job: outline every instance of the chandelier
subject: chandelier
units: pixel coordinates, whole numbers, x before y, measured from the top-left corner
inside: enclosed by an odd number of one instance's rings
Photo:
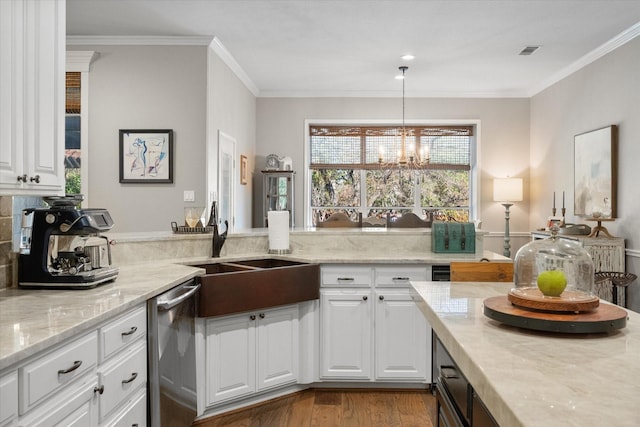
[[[407,143],[408,135],[405,120],[405,74],[409,66],[400,66],[399,69],[403,74],[397,77],[402,80],[402,127],[400,135],[400,150],[398,150],[395,161],[385,161],[384,145],[379,145],[379,153],[378,162],[381,169],[396,170],[408,169],[413,170],[419,170],[424,168],[429,162],[429,153],[428,148],[422,148],[416,147],[416,143]],[[419,141],[419,136],[414,136],[414,140]]]

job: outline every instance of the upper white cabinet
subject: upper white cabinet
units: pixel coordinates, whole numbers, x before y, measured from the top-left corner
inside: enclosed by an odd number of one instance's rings
[[[2,0],[0,4],[0,65],[0,195],[30,194],[35,195],[64,195],[64,107],[65,63],[65,0]]]

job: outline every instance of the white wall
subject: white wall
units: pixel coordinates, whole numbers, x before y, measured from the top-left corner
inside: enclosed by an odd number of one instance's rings
[[[480,151],[481,193],[480,215],[484,230],[496,232],[496,236],[489,236],[485,248],[501,253],[504,228],[504,208],[492,199],[492,178],[511,176],[524,178],[525,201],[512,207],[510,228],[514,234],[529,232],[528,210],[529,144],[529,99],[450,99],[406,98],[406,120],[480,120]],[[304,170],[305,119],[342,120],[384,120],[397,121],[401,116],[401,100],[397,98],[259,98],[257,102],[257,132],[259,136],[256,148],[256,178],[261,179],[259,172],[264,166],[265,156],[272,153],[290,156],[293,160],[293,168],[296,172],[296,225],[303,226],[303,207],[306,202],[303,198]],[[261,201],[259,195],[254,200],[254,223],[259,224],[261,216],[260,211]],[[513,252],[519,248],[517,236],[512,243]]]
[[[543,223],[545,218],[551,214],[552,191],[567,191],[567,222],[584,222],[573,215],[574,178],[573,161],[574,135],[614,124],[619,126],[619,145],[617,220],[604,224],[613,235],[625,238],[627,247],[627,271],[640,275],[640,200],[638,188],[640,181],[640,169],[637,164],[640,157],[640,143],[638,139],[640,132],[640,37],[628,43],[535,96],[531,100],[531,227]],[[629,290],[629,304],[635,311],[640,311],[640,283],[635,283]]]
[[[95,50],[98,55],[91,66],[89,77],[89,141],[90,149],[88,161],[90,202],[92,207],[108,208],[115,222],[114,231],[122,232],[171,230],[170,221],[183,222],[183,190],[195,190],[196,202],[205,205],[205,150],[206,46],[78,46],[75,50]],[[119,129],[174,129],[174,184],[119,184]],[[68,50],[74,50],[73,46],[67,46]]]

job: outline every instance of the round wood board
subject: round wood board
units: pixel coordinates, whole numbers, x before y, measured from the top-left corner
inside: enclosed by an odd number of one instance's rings
[[[599,298],[594,296],[588,295],[578,291],[564,291],[560,297],[545,297],[540,290],[536,288],[521,289],[510,290],[507,297],[512,304],[523,307],[539,310],[559,312],[584,312],[596,309],[599,305]]]
[[[596,333],[609,332],[626,327],[627,312],[618,306],[607,304],[602,304],[595,310],[583,313],[561,313],[540,311],[514,306],[505,295],[484,299],[484,313],[487,317],[512,326],[541,331],[567,333]]]

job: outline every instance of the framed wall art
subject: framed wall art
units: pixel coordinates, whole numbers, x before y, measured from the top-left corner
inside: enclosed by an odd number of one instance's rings
[[[574,214],[578,216],[612,218],[616,218],[617,186],[617,125],[612,125],[607,127],[576,135],[574,139]]]
[[[246,185],[248,180],[248,160],[246,156],[242,155],[240,155],[240,184],[242,185]]]
[[[119,130],[119,159],[120,183],[173,183],[173,130]]]

